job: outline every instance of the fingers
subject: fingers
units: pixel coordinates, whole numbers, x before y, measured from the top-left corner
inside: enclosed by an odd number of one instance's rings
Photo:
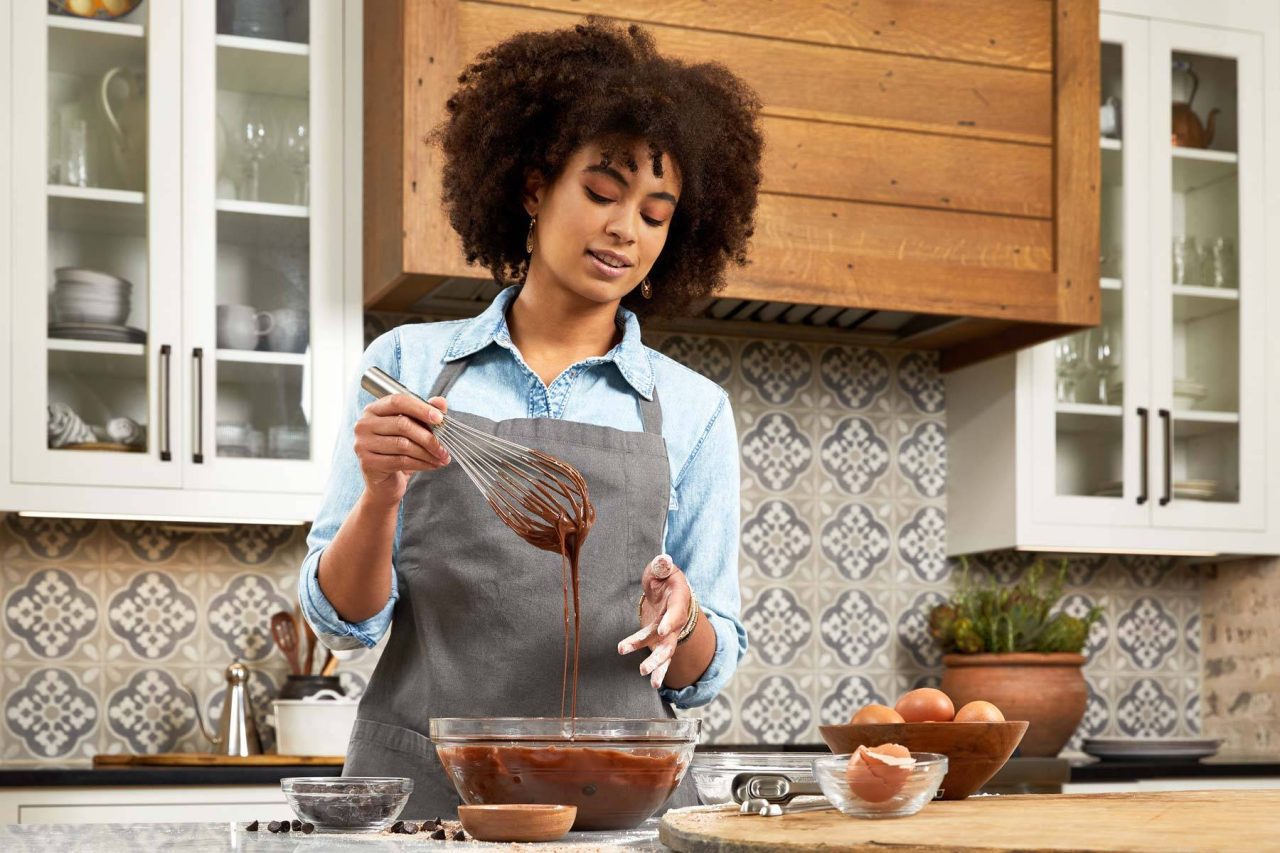
[[[650,677],[651,684],[655,689],[661,686],[667,670],[676,648],[675,638],[673,637],[656,646],[640,667],[641,674]]]
[[[669,594],[666,608],[660,621],[657,632],[659,636],[664,638],[683,627],[689,616],[689,608],[693,603],[687,583],[672,589]]]
[[[660,554],[652,560],[650,564],[646,567],[646,572],[653,578],[659,580],[663,580],[669,577],[675,569],[675,565],[669,555],[664,554]]]
[[[442,415],[440,409],[407,395],[399,394],[377,400],[365,408],[365,415],[355,424],[356,452],[362,457],[371,454],[406,456],[418,459],[431,467],[439,467],[449,463],[449,453],[424,424],[428,422],[438,422]],[[434,398],[437,402],[444,403],[443,398]]]
[[[443,418],[443,410],[428,402],[407,394],[392,394],[375,400],[365,407],[365,412],[382,417],[404,415],[415,419],[425,424],[434,425],[439,424]],[[444,401],[440,396],[432,400]]]
[[[632,653],[642,646],[646,645],[650,638],[654,636],[659,625],[656,621],[650,623],[639,631],[625,638],[619,643],[618,652],[624,655]]]

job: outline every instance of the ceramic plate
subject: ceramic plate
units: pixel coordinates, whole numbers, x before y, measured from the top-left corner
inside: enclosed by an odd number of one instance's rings
[[[72,322],[55,322],[48,325],[48,334],[50,338],[65,339],[73,339],[108,342],[146,343],[146,331],[121,325]]]
[[[1083,741],[1082,751],[1103,760],[1193,760],[1216,754],[1222,743],[1221,739],[1203,738],[1156,739],[1125,738],[1088,738]]]

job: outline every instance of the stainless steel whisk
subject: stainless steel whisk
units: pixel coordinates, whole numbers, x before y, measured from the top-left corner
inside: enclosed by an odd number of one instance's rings
[[[585,481],[574,467],[563,461],[472,427],[445,413],[440,425],[423,424],[445,448],[503,521],[536,546],[554,551],[561,549],[566,532],[584,531],[594,520],[594,511],[588,501]],[[369,367],[362,377],[361,387],[377,398],[399,393],[423,399],[378,367]]]

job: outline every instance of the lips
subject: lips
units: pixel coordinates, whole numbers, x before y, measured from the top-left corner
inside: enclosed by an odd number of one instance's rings
[[[624,256],[611,252],[599,250],[587,250],[587,253],[608,266],[621,269],[632,265],[630,261]]]

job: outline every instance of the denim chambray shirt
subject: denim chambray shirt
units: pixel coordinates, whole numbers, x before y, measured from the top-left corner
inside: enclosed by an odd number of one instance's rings
[[[366,349],[360,372],[375,364],[425,397],[447,361],[473,356],[448,395],[449,409],[474,413],[494,420],[551,417],[633,431],[643,430],[637,396],[651,399],[656,385],[659,390],[672,487],[663,548],[684,572],[716,634],[716,652],[705,674],[695,683],[679,690],[660,689],[661,698],[683,709],[708,704],[729,681],[748,645],[741,620],[738,574],[739,488],[738,446],[733,415],[725,392],[711,381],[642,344],[639,323],[633,312],[619,307],[617,322],[624,332],[621,342],[605,355],[576,362],[546,387],[511,342],[505,314],[519,287],[503,290],[480,316],[467,320],[406,325],[383,334]],[[392,572],[390,597],[385,607],[369,619],[354,623],[343,621],[323,594],[317,580],[318,559],[363,491],[363,478],[353,448],[353,425],[373,396],[359,388],[358,377],[346,406],[344,425],[337,441],[324,500],[311,530],[299,585],[302,611],[324,644],[333,650],[373,646],[389,630],[398,596],[396,573]],[[404,518],[401,504],[392,563],[398,566],[399,544]],[[619,607],[634,608],[634,602],[618,602]]]

